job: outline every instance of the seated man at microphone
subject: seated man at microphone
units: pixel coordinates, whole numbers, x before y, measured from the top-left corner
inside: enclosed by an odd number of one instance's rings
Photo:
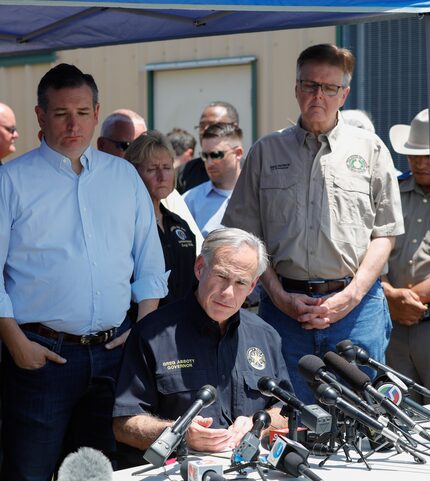
[[[201,415],[195,417],[186,434],[187,446],[193,450],[216,452],[236,447],[253,425],[252,416],[257,410],[268,409],[274,427],[284,427],[287,421],[280,416],[276,398],[263,396],[256,387],[260,378],[267,376],[283,381],[283,387],[291,391],[289,376],[281,351],[281,339],[274,329],[253,313],[240,309],[247,296],[254,288],[260,275],[266,269],[268,260],[265,246],[257,237],[240,229],[230,228],[213,230],[204,241],[201,254],[195,261],[195,274],[199,282],[197,290],[184,299],[159,309],[133,328],[126,345],[118,382],[113,423],[116,440],[142,450],[147,449],[161,433],[189,408],[198,390],[206,383],[216,387],[217,397],[214,403],[202,410]]]

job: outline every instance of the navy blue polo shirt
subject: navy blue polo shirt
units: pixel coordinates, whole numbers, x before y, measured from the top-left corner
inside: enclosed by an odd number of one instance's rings
[[[214,418],[213,427],[217,428],[230,426],[238,416],[249,416],[276,403],[274,398],[264,396],[257,390],[257,382],[263,375],[286,381],[286,386],[292,390],[287,369],[282,355],[280,337],[274,329],[256,315],[242,309],[230,318],[225,334],[221,336],[219,324],[208,317],[192,293],[185,298],[154,311],[133,327],[126,344],[117,387],[116,400],[113,413],[114,417],[139,415],[149,413],[161,418],[174,420],[185,412],[194,400],[197,391],[205,384],[210,384],[217,388],[217,401],[200,411],[202,416]]]

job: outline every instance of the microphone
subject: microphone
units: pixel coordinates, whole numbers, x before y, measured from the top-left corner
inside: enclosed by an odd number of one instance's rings
[[[291,393],[281,388],[275,380],[266,376],[259,379],[257,386],[260,392],[265,396],[274,397],[291,407],[301,412],[301,420],[303,424],[311,430],[318,434],[328,433],[331,430],[332,416],[316,404],[307,406]]]
[[[390,382],[389,378],[384,377],[377,378],[373,383],[374,387],[382,394],[392,401],[395,404],[408,411],[413,415],[426,420],[430,420],[430,410],[421,405],[404,393],[402,386],[399,386],[397,382]]]
[[[59,469],[57,481],[80,481],[84,480],[101,481],[113,481],[113,470],[109,459],[100,451],[87,447],[78,448],[78,451],[70,454],[65,458]]]
[[[320,384],[314,391],[317,398],[321,403],[331,406],[336,406],[350,417],[358,421],[365,426],[380,434],[392,442],[397,446],[403,448],[405,451],[410,453],[418,463],[425,464],[426,462],[425,458],[408,446],[402,438],[382,424],[343,399],[334,388],[326,384]]]
[[[275,441],[269,454],[267,459],[268,463],[276,469],[285,473],[291,476],[298,477],[301,475],[312,481],[322,481],[322,479],[310,470],[307,461],[309,454],[309,452],[302,444],[279,435]]]
[[[369,414],[378,417],[379,415],[375,409],[367,403],[353,391],[340,383],[327,371],[327,367],[322,359],[314,355],[305,355],[299,360],[298,369],[301,375],[309,382],[319,381],[327,383],[336,389],[343,396],[358,407]]]
[[[391,372],[397,376],[411,389],[424,396],[430,397],[430,390],[416,383],[411,379],[388,366],[381,363],[370,357],[366,350],[354,344],[349,340],[344,340],[337,344],[336,347],[337,352],[342,355],[351,350],[351,345],[355,352],[355,358],[357,363],[361,365],[367,365],[376,370],[380,369],[385,372]]]
[[[223,476],[223,465],[214,461],[214,460],[205,459],[203,460],[189,461],[187,460],[182,463],[180,467],[180,472],[182,477],[184,481],[225,481],[225,478]]]
[[[175,449],[179,444],[195,416],[197,416],[203,408],[212,404],[216,398],[216,389],[210,385],[205,385],[197,392],[195,400],[186,412],[176,420],[172,426],[167,427],[147,450],[144,455],[144,459],[155,467],[161,467],[165,462],[168,457]]]
[[[336,372],[349,382],[357,390],[366,392],[382,406],[387,412],[401,421],[413,431],[415,432],[425,439],[430,441],[430,435],[419,425],[402,411],[391,401],[372,386],[370,378],[358,368],[348,363],[345,359],[333,352],[327,352],[324,356],[324,361]]]
[[[322,479],[317,475],[309,468],[309,464],[296,452],[290,452],[285,456],[284,461],[284,465],[286,473],[297,478],[300,476],[302,476],[309,480],[314,481],[322,481]]]
[[[231,461],[233,463],[248,463],[257,459],[259,454],[260,438],[262,430],[270,426],[271,420],[270,416],[265,410],[260,410],[255,413],[253,417],[253,426],[251,430],[244,435],[240,443],[233,451]]]

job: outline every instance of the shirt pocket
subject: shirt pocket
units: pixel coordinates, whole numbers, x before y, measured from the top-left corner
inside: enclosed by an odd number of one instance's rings
[[[194,393],[206,384],[208,384],[208,379],[207,372],[202,370],[195,370],[191,371],[177,371],[165,374],[158,374],[156,377],[156,383],[158,391],[163,395],[166,396],[187,392]],[[194,397],[194,395],[190,395],[190,399]]]
[[[261,394],[257,386],[259,380],[261,376],[248,371],[239,374],[239,389],[237,395],[238,402],[237,403],[238,411],[237,415],[243,415],[248,416],[260,409],[265,409],[270,403],[269,398]]]
[[[297,190],[298,186],[296,177],[292,175],[273,175],[267,176],[262,176],[260,183],[260,210],[261,218],[265,221],[285,224],[296,220],[298,213],[298,198]]]
[[[333,210],[337,221],[341,224],[350,224],[353,226],[366,226],[369,216],[372,212],[370,200],[370,185],[368,180],[357,177],[349,178],[341,176],[336,176],[333,181],[332,197],[331,202],[331,207]]]

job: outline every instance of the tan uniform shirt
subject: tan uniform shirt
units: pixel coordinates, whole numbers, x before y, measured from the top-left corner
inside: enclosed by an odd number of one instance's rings
[[[412,176],[406,180],[400,182],[401,199],[405,226],[405,234],[401,236],[397,237],[395,247],[392,252],[389,261],[389,267],[388,278],[391,285],[396,288],[405,287],[410,287],[424,280],[430,276],[430,194],[424,194],[421,188],[416,183]]]
[[[317,137],[297,126],[270,134],[256,142],[251,149],[233,193],[223,221],[224,225],[238,227],[254,233],[265,241],[274,267],[277,273],[285,277],[303,280],[316,279],[333,279],[354,274],[362,261],[372,238],[403,234],[403,224],[398,184],[391,157],[384,143],[374,134],[346,124],[340,119],[336,127],[327,134]]]

